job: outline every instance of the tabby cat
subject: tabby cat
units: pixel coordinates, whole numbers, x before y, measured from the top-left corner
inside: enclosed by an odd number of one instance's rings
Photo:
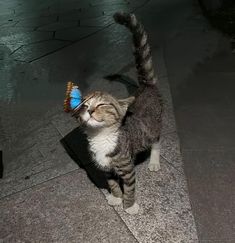
[[[134,53],[138,75],[139,87],[135,96],[120,100],[107,93],[97,91],[91,94],[91,98],[86,101],[80,110],[78,115],[84,125],[84,128],[88,138],[89,146],[90,151],[95,162],[100,169],[106,171],[108,184],[112,193],[107,196],[107,200],[110,205],[118,205],[123,203],[123,207],[127,213],[132,214],[138,213],[139,207],[135,200],[135,178],[134,161],[137,154],[151,147],[151,152],[150,161],[148,167],[150,171],[157,171],[160,167],[159,159],[160,149],[159,141],[161,126],[162,102],[156,85],[157,79],[154,72],[149,44],[147,42],[147,35],[142,25],[137,20],[134,14],[117,13],[113,16],[116,22],[127,27],[133,33]],[[123,184],[120,188],[120,180]]]

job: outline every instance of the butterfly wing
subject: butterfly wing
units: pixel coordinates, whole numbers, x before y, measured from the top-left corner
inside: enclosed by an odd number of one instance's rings
[[[66,93],[64,101],[64,110],[65,112],[69,112],[71,110],[70,105],[70,94],[73,87],[74,86],[72,82],[68,82],[67,84]]]
[[[82,96],[80,90],[79,91],[78,86],[74,85],[72,82],[68,82],[67,87],[66,93],[66,97],[64,101],[64,111],[67,112],[71,111],[71,109],[75,109],[76,108],[81,104],[82,100]]]
[[[71,93],[70,92],[70,97],[73,98],[81,99],[81,93],[79,89],[75,86],[74,88],[73,86]]]
[[[70,105],[71,109],[74,109],[81,104],[81,93],[77,86],[74,86],[70,94]]]
[[[70,101],[70,105],[71,109],[75,109],[77,107],[81,104],[81,99],[73,98],[71,98]]]

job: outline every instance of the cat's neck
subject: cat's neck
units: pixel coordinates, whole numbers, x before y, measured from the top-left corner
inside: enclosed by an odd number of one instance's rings
[[[97,129],[93,130],[89,129],[88,134],[89,149],[91,152],[93,159],[100,168],[106,169],[110,169],[110,164],[111,160],[109,156],[106,156],[109,154],[113,152],[117,145],[119,132],[117,127],[105,127],[107,128]]]

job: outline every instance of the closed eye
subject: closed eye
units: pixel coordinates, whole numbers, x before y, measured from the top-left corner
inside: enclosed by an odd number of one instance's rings
[[[112,106],[114,105],[107,103],[109,104],[105,103],[100,103],[102,104],[99,104],[95,107],[98,108],[104,106]]]
[[[88,106],[83,104],[82,107],[82,108],[87,110],[88,108]]]

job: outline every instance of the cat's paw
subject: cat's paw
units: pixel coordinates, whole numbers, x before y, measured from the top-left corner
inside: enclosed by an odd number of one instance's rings
[[[108,202],[109,205],[113,206],[122,204],[122,198],[116,197],[111,194],[110,194],[106,196],[106,198]]]
[[[137,203],[134,203],[133,206],[129,207],[130,208],[125,209],[125,213],[126,212],[131,215],[137,214],[139,210],[140,207],[139,206]]]
[[[156,171],[160,170],[160,163],[149,163],[148,165],[148,169],[151,171],[157,172]]]

